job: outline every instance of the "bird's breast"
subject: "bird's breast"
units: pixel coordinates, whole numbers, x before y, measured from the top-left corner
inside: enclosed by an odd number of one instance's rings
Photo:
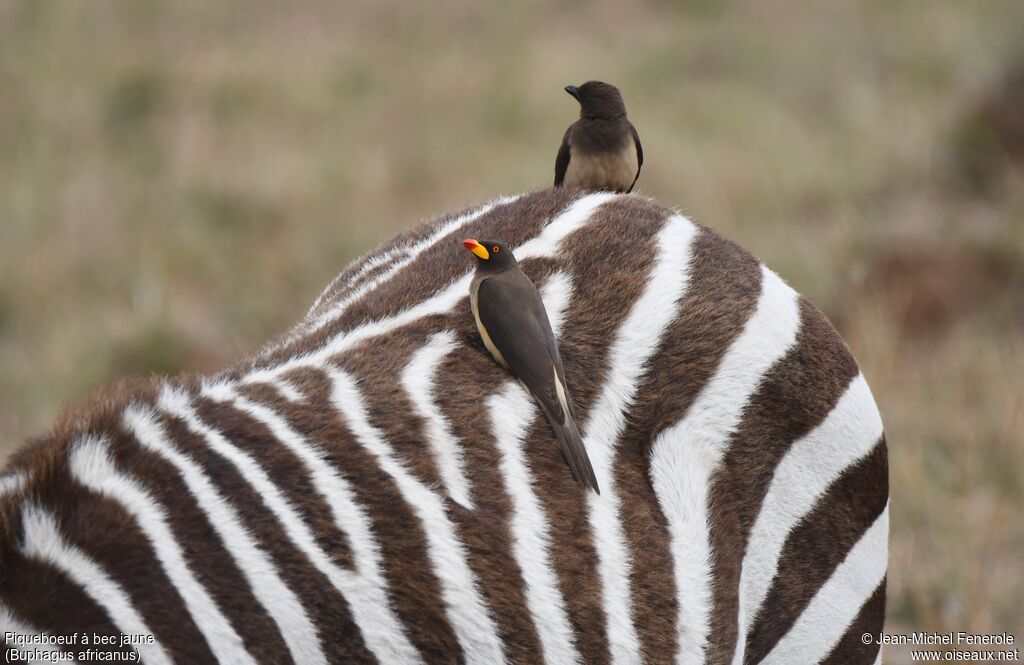
[[[593,152],[573,151],[565,175],[564,182],[565,186],[575,186],[593,189],[603,189],[615,191],[625,191],[631,187],[636,177],[639,166],[635,145],[630,140],[620,148],[611,151]]]

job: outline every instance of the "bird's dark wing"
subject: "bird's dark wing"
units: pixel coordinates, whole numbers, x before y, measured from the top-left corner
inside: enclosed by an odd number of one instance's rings
[[[636,149],[637,153],[638,161],[638,166],[642,167],[644,159],[643,154],[642,146],[637,132],[634,126],[630,122],[630,128]]]
[[[573,474],[580,483],[599,492],[597,481],[580,435],[572,416],[572,399],[565,382],[564,373],[553,333],[540,296],[532,282],[519,270],[485,279],[479,287],[477,305],[480,321],[511,370],[533,395],[550,423]],[[561,386],[567,409],[563,409],[556,378]]]
[[[570,159],[570,151],[569,138],[572,127],[571,124],[564,134],[562,142],[556,157],[555,168],[555,175],[554,186],[561,186],[563,182]]]
[[[518,270],[486,279],[480,284],[477,300],[478,311],[481,323],[511,369],[516,375],[557,418],[562,419],[562,411],[554,380],[556,361],[560,366],[560,359],[551,353],[551,347],[555,346],[554,336],[539,294],[533,284]]]
[[[630,128],[635,146],[637,155],[638,163],[637,173],[636,174],[633,182],[627,192],[631,192],[638,178],[644,161],[642,145],[635,127],[630,122]]]

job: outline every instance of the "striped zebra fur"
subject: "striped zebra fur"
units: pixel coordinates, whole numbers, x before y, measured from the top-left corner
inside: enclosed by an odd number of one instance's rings
[[[63,418],[50,434],[18,451],[0,478],[0,635],[146,634],[153,643],[111,650],[124,657],[136,650],[147,663],[642,663],[715,664],[880,662],[878,647],[861,643],[861,635],[882,630],[887,556],[888,478],[885,437],[871,392],[843,341],[821,314],[746,251],[648,198],[553,189],[499,200],[418,227],[350,265],[326,290],[299,325],[248,361],[219,375],[124,383]],[[472,266],[458,241],[467,236],[503,238],[539,286],[560,344],[581,427],[603,494],[584,493],[569,475],[552,434],[524,389],[490,359],[476,335],[466,297]]]

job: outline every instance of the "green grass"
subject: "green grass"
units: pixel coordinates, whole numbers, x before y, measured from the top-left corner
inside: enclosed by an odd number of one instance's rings
[[[646,149],[641,189],[744,244],[825,310],[840,325],[882,405],[891,448],[892,508],[891,624],[893,628],[1013,630],[1023,625],[1021,478],[1024,473],[1024,284],[1024,186],[1019,175],[984,193],[963,183],[956,147],[979,133],[961,122],[978,97],[1007,70],[1024,26],[1024,6],[1015,0],[798,3],[602,3],[551,8],[539,3],[311,3],[285,8],[266,2],[45,2],[7,0],[0,13],[0,460],[23,439],[44,431],[60,409],[120,375],[213,369],[245,355],[298,319],[318,292],[351,258],[413,222],[473,202],[550,184],[555,149],[577,106],[560,88],[595,76],[620,84]],[[915,248],[913,262],[890,256],[893,247]],[[926,297],[941,317],[920,319]]]

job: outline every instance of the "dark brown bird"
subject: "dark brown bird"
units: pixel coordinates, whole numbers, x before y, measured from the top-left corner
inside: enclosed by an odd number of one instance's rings
[[[600,492],[592,466],[573,417],[572,399],[566,384],[562,362],[546,311],[537,288],[521,270],[512,252],[498,242],[467,239],[462,244],[477,257],[477,269],[470,286],[470,301],[477,327],[485,346],[498,363],[514,374],[533,396],[549,421],[574,476],[585,487]]]
[[[643,164],[643,151],[637,132],[628,119],[621,94],[615,86],[599,81],[589,81],[578,87],[570,85],[564,89],[580,103],[580,118],[567,129],[556,158],[554,186],[574,186],[588,189],[629,192],[633,189]]]

